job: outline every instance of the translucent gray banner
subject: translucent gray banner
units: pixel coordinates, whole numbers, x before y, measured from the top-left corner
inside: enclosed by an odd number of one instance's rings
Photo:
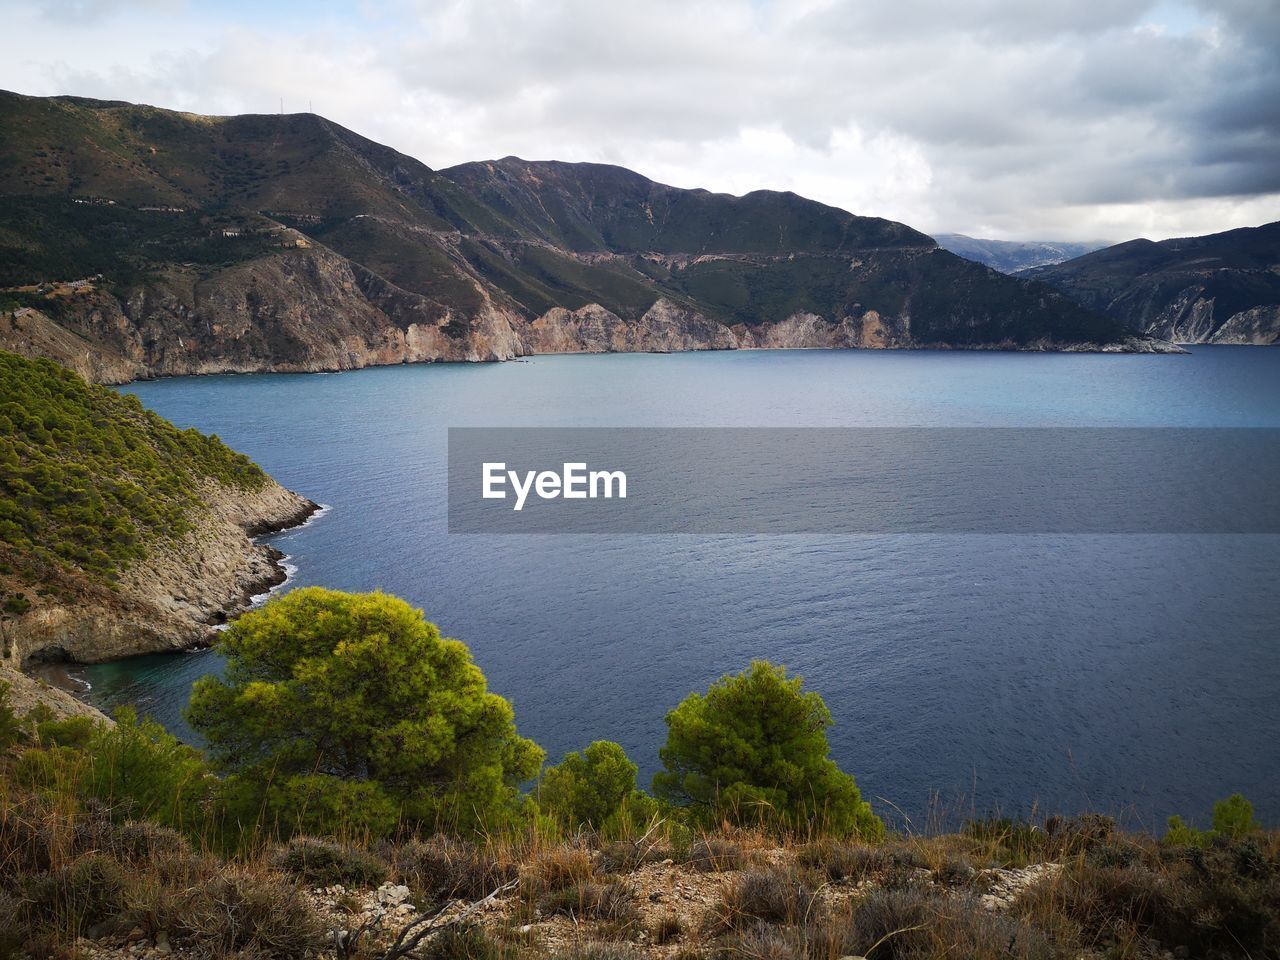
[[[813,428],[512,428],[451,428],[448,443],[448,528],[451,533],[693,534],[1102,533],[1280,534],[1280,430],[1265,428]]]

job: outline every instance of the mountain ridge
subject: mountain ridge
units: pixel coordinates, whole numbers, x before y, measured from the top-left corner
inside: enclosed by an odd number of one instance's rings
[[[1027,271],[1026,276],[1049,283],[1087,307],[1107,313],[1135,333],[1183,343],[1249,344],[1262,345],[1280,343],[1280,220],[1255,227],[1238,228],[1209,235],[1154,241],[1139,237],[1054,266]]]
[[[0,93],[0,121],[11,134],[0,149],[0,283],[9,308],[0,314],[0,347],[28,354],[45,353],[91,377],[114,380],[189,373],[349,369],[370,364],[439,360],[496,360],[552,350],[651,350],[813,346],[1156,350],[1160,344],[1130,337],[1118,324],[1042,286],[1011,279],[942,251],[928,236],[893,221],[863,217],[788,193],[756,191],[740,197],[666,186],[619,166],[505,158],[436,169],[314,114],[211,117],[81,98],[36,98]]]
[[[943,249],[1011,275],[1018,275],[1021,271],[1065,261],[1107,246],[1105,242],[1033,241],[1003,241],[952,233],[938,233],[932,236]]]

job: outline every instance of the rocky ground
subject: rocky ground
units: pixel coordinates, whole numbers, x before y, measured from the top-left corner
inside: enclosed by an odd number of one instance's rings
[[[390,958],[413,943],[413,933],[428,932],[408,955],[432,955],[431,941],[459,929],[476,926],[516,954],[531,956],[584,956],[677,958],[715,956],[736,889],[748,874],[782,876],[797,865],[794,850],[757,849],[739,863],[723,869],[706,862],[678,862],[668,857],[639,865],[610,882],[619,886],[622,907],[615,916],[593,916],[588,902],[582,910],[560,907],[553,889],[535,897],[530,892],[547,887],[536,862],[522,869],[520,881],[498,888],[498,896],[456,899],[420,907],[422,900],[406,885],[388,882],[372,888],[337,884],[307,888],[305,895],[321,918],[333,946],[325,955]],[[1051,880],[1062,867],[1056,863],[1040,863],[1017,869],[976,870],[963,886],[925,867],[911,868],[910,884],[968,900],[978,891],[981,909],[992,912],[1008,911],[1022,891]],[[156,960],[171,956],[200,956],[173,945],[164,931],[149,935],[139,926],[127,933],[99,940],[82,938],[76,943],[83,956],[100,960]],[[837,917],[881,883],[874,878],[829,881],[817,889],[812,912]],[[599,871],[602,853],[592,854],[593,871]]]

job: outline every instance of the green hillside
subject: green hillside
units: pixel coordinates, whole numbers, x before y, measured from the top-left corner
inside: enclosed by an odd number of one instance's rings
[[[190,511],[201,502],[201,485],[209,480],[244,489],[258,489],[268,481],[265,474],[247,458],[227,448],[217,437],[206,436],[193,429],[181,430],[141,406],[136,397],[92,385],[48,360],[30,360],[0,351],[0,542],[9,563],[31,568],[42,564],[77,568],[96,580],[112,582],[129,563],[145,556],[149,540],[180,535],[188,529]],[[21,574],[23,569],[0,571]]]

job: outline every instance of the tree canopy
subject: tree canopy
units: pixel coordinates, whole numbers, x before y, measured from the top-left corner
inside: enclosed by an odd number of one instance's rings
[[[721,678],[704,694],[693,693],[666,716],[669,738],[659,754],[665,769],[654,776],[654,793],[674,804],[688,808],[693,816],[710,826],[723,819],[841,835],[879,837],[884,827],[862,798],[855,782],[830,759],[826,729],[833,721],[820,695],[803,691],[801,678],[788,678],[784,667],[757,660],[741,674]]]
[[[354,594],[309,587],[296,590],[235,621],[220,645],[228,661],[225,677],[207,676],[196,682],[187,714],[190,724],[206,738],[213,763],[236,780],[245,802],[286,819],[304,817],[289,828],[307,827],[305,811],[359,807],[370,814],[359,826],[380,834],[398,817],[413,825],[467,829],[495,826],[515,815],[522,802],[517,786],[537,774],[544,754],[534,742],[517,735],[511,704],[487,690],[485,679],[462,642],[444,637],[416,608],[383,593]]]
[[[636,791],[637,765],[629,759],[620,744],[609,741],[595,741],[581,752],[569,752],[559,764],[544,771],[540,792],[540,804],[545,811],[570,830],[584,826],[600,828],[619,812]]]

